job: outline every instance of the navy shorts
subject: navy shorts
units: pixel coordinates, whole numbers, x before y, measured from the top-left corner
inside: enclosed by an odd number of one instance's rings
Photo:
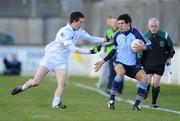
[[[125,73],[128,77],[135,78],[136,74],[141,70],[143,70],[141,66],[139,65],[131,65],[133,66],[126,65],[120,62],[115,62],[115,65],[119,64],[123,65],[124,69],[125,69],[126,73]]]

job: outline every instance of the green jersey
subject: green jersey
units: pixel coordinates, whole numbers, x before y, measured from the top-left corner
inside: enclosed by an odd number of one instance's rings
[[[105,36],[107,37],[105,38],[112,39],[117,32],[120,31],[119,28],[118,28],[114,30],[111,28],[109,28],[106,32]],[[107,45],[105,51],[107,55],[113,48],[113,44],[109,44],[111,45]]]
[[[154,34],[149,31],[145,32],[144,35],[144,36],[150,40],[152,44],[152,48],[151,50],[147,50],[143,51],[141,61],[142,65],[148,67],[155,67],[164,66],[166,62],[166,61],[168,58],[172,58],[175,53],[175,52],[172,41],[171,40],[167,32],[165,32],[158,30],[158,32]]]

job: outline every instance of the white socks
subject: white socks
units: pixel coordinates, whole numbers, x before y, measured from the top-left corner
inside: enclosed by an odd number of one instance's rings
[[[28,88],[26,84],[23,84],[21,88],[23,90],[27,89]]]
[[[55,106],[59,105],[60,101],[60,97],[55,97],[53,98],[52,107],[57,107]]]

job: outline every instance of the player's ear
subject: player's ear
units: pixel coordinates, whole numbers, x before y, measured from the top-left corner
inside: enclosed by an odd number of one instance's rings
[[[131,27],[131,23],[130,22],[126,23]]]

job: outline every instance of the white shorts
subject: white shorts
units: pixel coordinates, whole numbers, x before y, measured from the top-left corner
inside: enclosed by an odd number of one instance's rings
[[[42,66],[48,67],[46,68],[50,71],[54,71],[58,69],[61,69],[68,68],[68,63],[52,62],[50,62],[48,58],[44,57],[43,56],[43,60],[42,58],[39,64],[40,65],[44,65]],[[53,60],[52,57],[51,59]]]

